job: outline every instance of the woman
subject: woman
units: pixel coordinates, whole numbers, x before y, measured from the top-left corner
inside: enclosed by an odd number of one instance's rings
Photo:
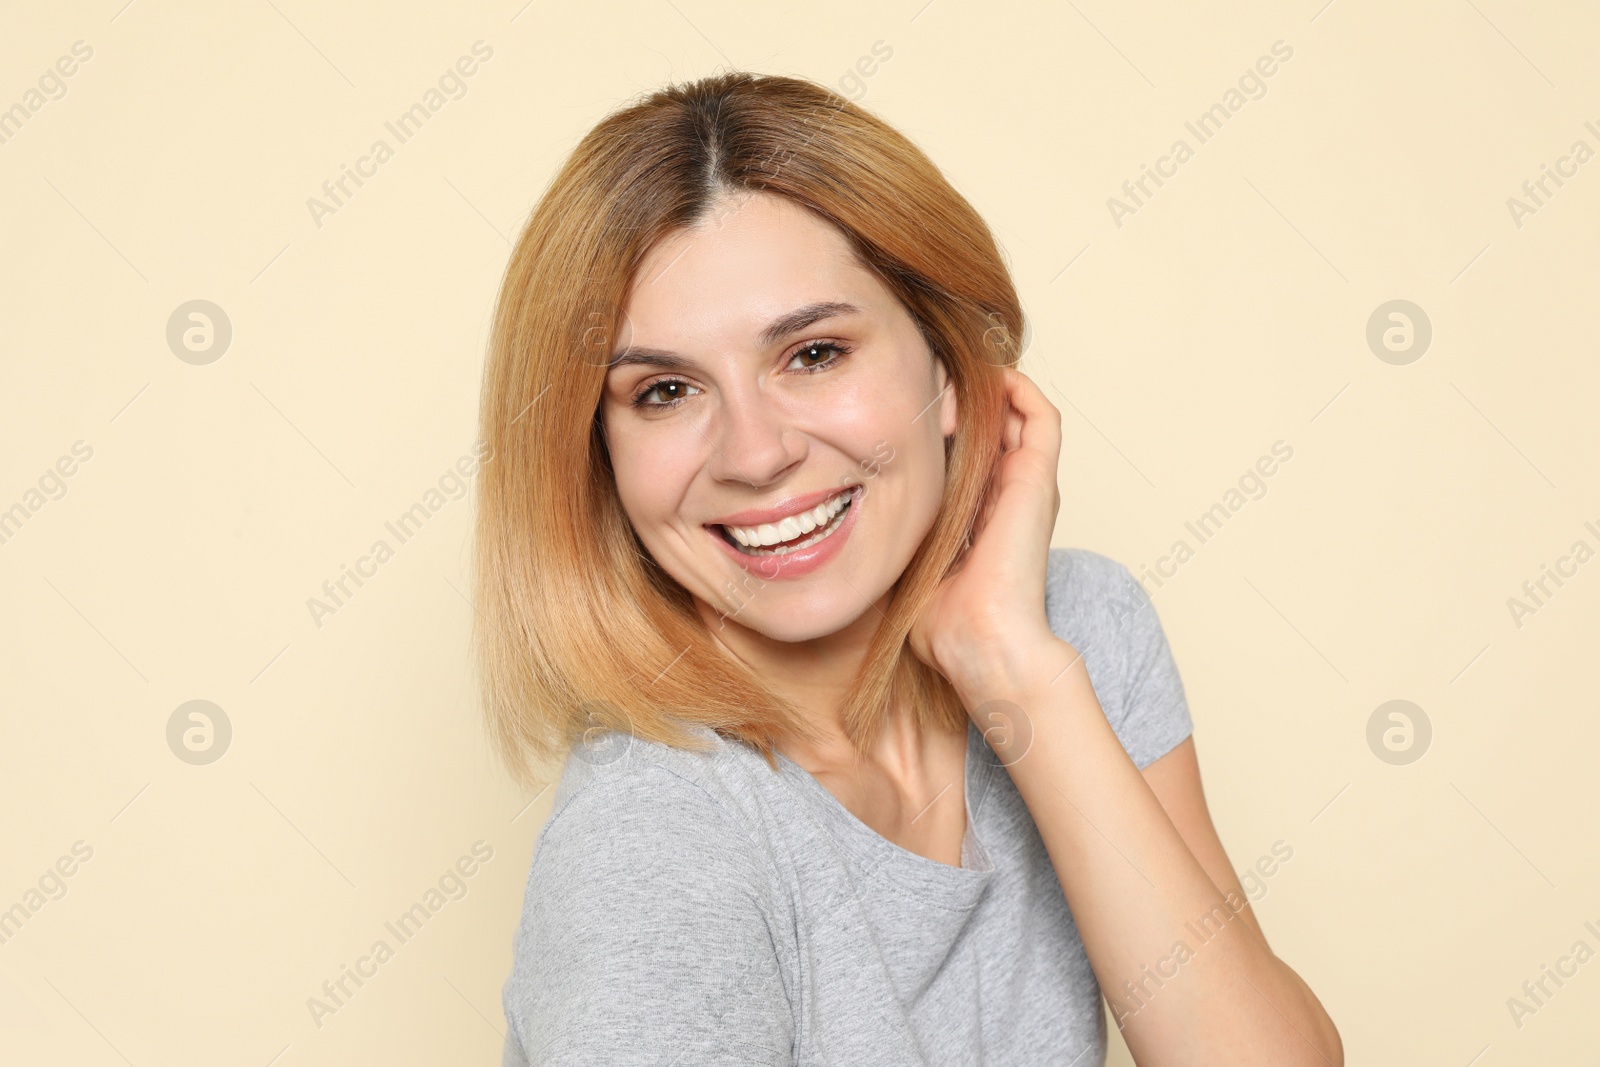
[[[582,141],[543,197],[514,250],[497,307],[481,420],[496,461],[481,474],[476,588],[487,719],[510,768],[529,783],[569,751],[532,864],[505,1000],[508,1064],[1101,1064],[1105,1053],[1102,989],[1138,1063],[1341,1064],[1339,1035],[1309,988],[1267,946],[1205,808],[1181,682],[1152,606],[1124,566],[1087,551],[1050,548],[1058,506],[1059,413],[1015,366],[1024,322],[1013,285],[986,225],[917,148],[879,120],[811,81],[733,73],[663,90],[605,119]]]

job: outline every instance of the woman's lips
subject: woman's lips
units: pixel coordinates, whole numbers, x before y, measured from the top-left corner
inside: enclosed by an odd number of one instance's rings
[[[706,526],[729,526],[754,527],[766,524],[776,524],[786,518],[809,511],[847,489],[855,489],[855,485],[836,485],[829,488],[796,495],[769,509],[751,509],[711,520]]]
[[[797,578],[815,571],[839,553],[853,528],[864,497],[859,485],[850,488],[851,499],[833,532],[819,541],[804,548],[776,554],[753,555],[743,551],[729,540],[720,523],[706,525],[707,532],[738,565],[753,574],[770,580]],[[819,494],[810,494],[812,507],[838,493],[834,488]],[[730,518],[741,518],[745,515],[774,515],[773,511],[763,512],[747,512]],[[778,519],[808,509],[799,507],[788,511]],[[802,540],[818,532],[814,530],[796,539]],[[804,502],[808,497],[798,497],[797,501]],[[734,525],[748,525],[741,521]]]

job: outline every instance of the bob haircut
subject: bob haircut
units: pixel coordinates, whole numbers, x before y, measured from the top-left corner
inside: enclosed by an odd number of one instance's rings
[[[493,460],[481,467],[476,512],[474,641],[490,738],[516,780],[526,785],[548,776],[574,742],[591,761],[604,758],[590,740],[605,730],[697,751],[709,750],[703,728],[751,744],[775,770],[774,748],[784,737],[819,738],[800,710],[768,689],[756,673],[718,647],[686,591],[651,558],[635,535],[618,496],[599,417],[604,383],[637,266],[661,237],[702,221],[729,198],[762,191],[800,204],[844,233],[855,255],[905,306],[956,391],[959,429],[946,440],[946,483],[937,519],[893,589],[892,606],[873,637],[843,710],[846,729],[858,751],[867,752],[890,706],[908,708],[924,728],[958,729],[968,717],[950,683],[915,655],[906,636],[928,599],[962,560],[1001,452],[1006,397],[1001,370],[1019,359],[1024,315],[988,225],[903,134],[830,89],[801,78],[735,71],[666,87],[607,116],[577,145],[532,212],[512,251],[494,312],[481,401],[480,432]]]

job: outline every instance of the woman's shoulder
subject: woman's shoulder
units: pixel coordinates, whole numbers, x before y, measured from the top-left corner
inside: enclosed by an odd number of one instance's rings
[[[718,794],[704,767],[708,757],[630,738],[613,739],[625,753],[598,763],[594,747],[575,746],[563,772],[556,801],[536,840],[525,889],[518,957],[567,941],[576,923],[584,924],[589,949],[600,940],[635,945],[652,942],[667,927],[694,931],[703,939],[765,938],[768,925],[783,912],[780,894],[750,828]],[[707,933],[707,928],[721,928],[720,936]]]
[[[1079,651],[1104,712],[1135,764],[1142,769],[1192,734],[1192,721],[1176,663],[1152,599],[1127,566],[1110,557],[1081,547],[1050,549],[1045,597],[1047,621],[1053,633]]]
[[[1101,656],[1120,649],[1156,621],[1148,596],[1127,566],[1110,557],[1083,547],[1050,548],[1045,596],[1046,613],[1052,632],[1084,653],[1087,662],[1092,647]]]
[[[1093,598],[1110,594],[1126,595],[1129,585],[1138,586],[1129,568],[1116,559],[1086,548],[1078,547],[1052,547],[1049,551],[1047,585],[1047,602],[1055,601],[1058,608],[1081,611]]]
[[[696,730],[712,747],[706,752],[691,751],[609,730],[571,748],[557,784],[551,812],[540,834],[540,847],[557,837],[579,839],[595,845],[641,852],[689,848],[748,849],[752,836],[737,817],[725,782],[730,746],[711,730]]]
[[[527,879],[513,962],[501,999],[511,1026],[507,1048],[533,1051],[533,1062],[613,1063],[633,1048],[630,1035],[653,1034],[697,1062],[734,1062],[784,1062],[774,1050],[788,1051],[791,1036],[788,1005],[775,962],[755,976],[745,973],[751,961],[775,961],[774,937],[782,921],[746,829],[694,775],[694,760],[654,751],[638,739],[617,737],[573,750],[562,776],[562,794],[539,836]],[[731,1002],[750,1025],[736,1036],[720,1025]],[[705,1041],[728,1046],[720,1054]]]
[[[530,893],[583,895],[619,891],[631,885],[646,893],[705,890],[707,878],[752,897],[767,910],[776,907],[780,899],[771,858],[772,843],[760,813],[771,808],[758,794],[763,787],[756,778],[774,773],[755,751],[722,738],[707,727],[690,728],[710,746],[704,752],[684,749],[608,730],[572,747],[557,782],[549,816],[538,834],[529,876]]]

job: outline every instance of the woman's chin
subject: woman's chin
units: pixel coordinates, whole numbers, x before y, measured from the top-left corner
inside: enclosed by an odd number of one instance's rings
[[[852,612],[847,608],[819,611],[783,611],[770,603],[759,610],[752,604],[736,612],[726,612],[722,609],[715,609],[712,632],[722,632],[734,627],[760,638],[779,643],[796,644],[825,638],[848,628],[859,621],[871,608],[863,603],[860,611]]]

